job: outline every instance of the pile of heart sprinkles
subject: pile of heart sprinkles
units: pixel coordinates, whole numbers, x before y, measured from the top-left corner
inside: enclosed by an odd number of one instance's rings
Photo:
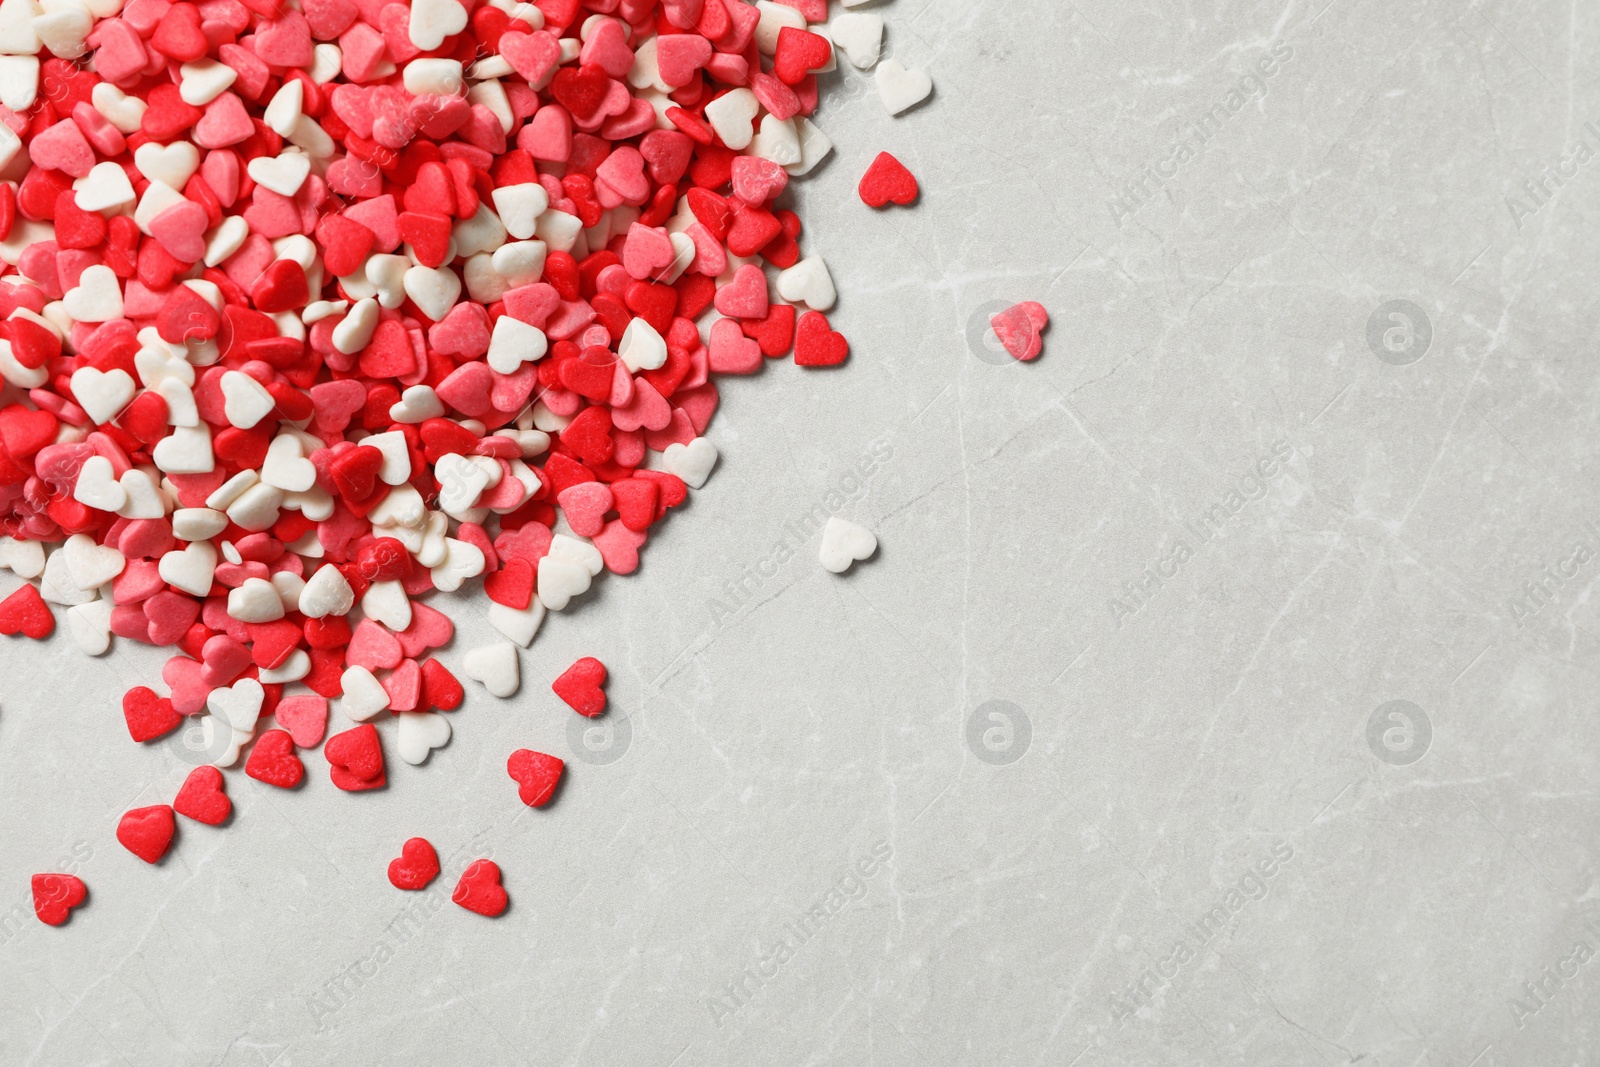
[[[499,698],[520,689],[519,648],[604,572],[632,574],[652,529],[704,484],[719,455],[704,434],[719,401],[714,374],[748,374],[791,352],[799,367],[837,366],[850,348],[825,317],[837,298],[825,261],[800,253],[801,221],[773,201],[832,150],[811,118],[837,46],[897,115],[930,94],[929,76],[880,57],[884,20],[869,11],[829,14],[827,0],[298,0],[57,0],[2,0],[0,13],[0,367],[0,563],[31,583],[0,603],[0,632],[44,639],[55,630],[54,603],[84,653],[104,654],[113,636],[177,650],[161,672],[167,696],[140,685],[124,695],[123,716],[135,742],[153,742],[197,718],[206,758],[167,803],[126,812],[116,838],[150,864],[167,854],[180,816],[219,826],[232,812],[220,766],[285,789],[305,778],[300,752],[321,745],[333,785],[355,793],[386,784],[385,750],[372,720],[394,715],[398,755],[415,765],[448,740],[464,686],[431,652],[453,639],[451,620],[420,598],[481,577],[499,642],[464,653],[459,669]],[[507,760],[523,804],[546,806],[565,772],[559,757],[523,749]],[[606,667],[585,657],[551,686],[578,715],[604,714]],[[885,153],[860,181],[870,207],[914,202],[917,179]],[[507,907],[498,866],[485,858],[462,873],[455,902],[487,916]],[[88,893],[72,873],[33,876],[37,916],[59,926]],[[871,531],[836,518],[824,534],[823,565],[839,572],[877,547]],[[395,887],[421,890],[440,872],[433,845],[413,837],[388,869]],[[350,727],[327,734],[331,700]]]

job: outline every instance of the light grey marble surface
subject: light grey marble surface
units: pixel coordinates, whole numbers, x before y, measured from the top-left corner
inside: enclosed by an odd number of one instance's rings
[[[934,99],[890,120],[861,74],[839,74],[819,116],[839,150],[799,193],[807,248],[828,258],[854,355],[843,370],[805,374],[786,364],[729,384],[712,436],[724,456],[706,489],[651,542],[642,569],[551,620],[523,660],[524,690],[504,703],[473,690],[449,746],[373,795],[339,794],[312,752],[307,786],[287,794],[230,773],[236,818],[220,831],[186,822],[167,861],[148,868],[112,838],[120,811],[169,799],[189,767],[168,748],[128,743],[116,694],[158,676],[159,654],[124,643],[92,662],[67,645],[0,642],[0,888],[0,1063],[49,1065],[572,1064],[1124,1065],[1576,1065],[1600,1062],[1596,806],[1600,516],[1600,380],[1592,353],[1600,277],[1600,11],[1586,4],[1408,1],[897,0],[883,5],[891,54],[934,75]],[[973,325],[993,302],[1033,298],[1055,316],[1043,359],[1025,367],[994,357]],[[881,536],[881,555],[840,579],[789,524],[832,501]],[[584,740],[547,682],[578,655],[607,661],[616,734]],[[503,762],[523,745],[572,756],[568,785],[547,811],[521,809]],[[879,149],[896,152],[923,181],[917,207],[874,214],[853,198],[855,180]],[[27,876],[73,860],[92,898],[61,930],[32,919]],[[486,854],[503,866],[512,910],[491,922],[449,904],[450,873]],[[385,864],[416,833],[437,844],[448,870],[422,902],[387,885]],[[490,635],[482,604],[454,598],[460,631],[446,662]],[[886,456],[860,484],[845,477],[875,447]]]

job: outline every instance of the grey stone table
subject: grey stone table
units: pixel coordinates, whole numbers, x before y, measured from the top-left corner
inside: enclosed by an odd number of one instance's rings
[[[111,837],[121,810],[169,798],[188,767],[169,747],[128,744],[115,695],[157,672],[160,656],[125,644],[95,662],[66,647],[0,643],[0,886],[13,901],[0,938],[0,1061],[10,1065],[438,1063],[703,1065],[1518,1065],[1596,1063],[1600,919],[1596,866],[1600,394],[1592,334],[1600,307],[1600,10],[1585,4],[1350,0],[1181,4],[1133,0],[899,0],[882,6],[893,55],[934,75],[934,99],[890,120],[862,75],[841,72],[819,117],[839,151],[799,192],[806,247],[826,256],[843,295],[834,321],[854,344],[847,368],[807,374],[785,364],[728,385],[713,436],[724,457],[705,490],[652,541],[641,570],[551,621],[523,659],[524,691],[507,703],[473,692],[450,745],[373,796],[339,794],[312,753],[308,785],[289,795],[231,775],[236,820],[221,832],[186,823],[168,860],[149,869]],[[450,870],[488,854],[504,867],[512,909],[491,922],[451,906],[445,877],[420,901],[388,886],[384,866],[413,833],[433,839]],[[611,665],[612,732],[585,735],[546,688],[556,671],[590,653]],[[981,326],[995,302],[1034,298],[1055,315],[1043,358],[1026,367],[995,356]],[[805,518],[820,506],[878,532],[881,555],[842,578],[821,570]],[[521,811],[502,766],[523,745],[570,756],[570,781],[549,810]],[[855,180],[879,149],[899,154],[924,184],[917,207],[874,214],[853,198]],[[26,908],[27,875],[68,863],[93,894],[65,929],[42,928]],[[450,663],[490,633],[482,606],[460,600]]]

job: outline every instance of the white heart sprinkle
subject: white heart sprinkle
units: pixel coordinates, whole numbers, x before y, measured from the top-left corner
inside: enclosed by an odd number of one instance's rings
[[[433,749],[442,747],[450,740],[452,731],[449,722],[444,716],[432,711],[409,711],[400,713],[397,734],[397,748],[402,759],[409,764],[419,765],[425,762]]]
[[[104,372],[92,367],[82,367],[73,373],[70,382],[72,393],[80,408],[97,424],[107,423],[120,414],[133,399],[136,389],[135,381],[127,372],[119,368]]]
[[[499,642],[491,645],[474,649],[466,653],[462,661],[463,672],[470,678],[483,684],[492,695],[503,698],[513,696],[520,688],[520,664],[516,646],[508,642]]]
[[[932,80],[926,72],[906,68],[895,59],[887,59],[879,63],[873,75],[880,98],[891,115],[898,115],[926,98],[932,90]]]
[[[686,444],[677,441],[669,445],[663,454],[663,466],[693,488],[702,488],[719,457],[717,448],[707,438],[697,437]]]
[[[351,665],[341,675],[341,689],[340,708],[347,717],[356,722],[365,722],[376,717],[389,708],[389,699],[386,691],[369,669],[359,665]]]
[[[867,559],[875,553],[878,543],[876,536],[869,530],[848,520],[835,516],[830,518],[824,529],[819,556],[823,567],[833,573],[844,573],[857,561]]]

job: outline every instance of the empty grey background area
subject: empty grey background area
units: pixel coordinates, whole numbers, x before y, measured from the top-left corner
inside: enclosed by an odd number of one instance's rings
[[[219,830],[184,821],[171,855],[150,868],[113,840],[121,811],[170,799],[189,767],[169,746],[130,744],[116,702],[126,686],[158,678],[160,654],[126,644],[91,662],[66,642],[0,642],[0,906],[0,1060],[7,1064],[315,1065],[335,1062],[684,1065],[1581,1065],[1600,1061],[1600,887],[1597,882],[1600,387],[1593,343],[1600,287],[1600,8],[1549,2],[898,0],[883,5],[890,55],[933,74],[934,98],[891,120],[859,72],[831,75],[819,119],[839,149],[793,198],[843,294],[834,321],[854,346],[846,367],[803,373],[787,362],[727,385],[712,436],[724,457],[704,490],[653,537],[642,567],[550,620],[523,660],[522,693],[499,702],[471,684],[451,742],[420,769],[391,760],[387,791],[340,794],[310,752],[307,785],[289,794],[231,773],[234,822]],[[876,530],[881,554],[842,578],[822,571],[805,518],[820,508]],[[549,681],[581,654],[609,664],[611,719],[591,732],[549,692]],[[986,314],[1027,298],[1053,313],[1043,358],[1023,366],[995,353]],[[523,809],[503,764],[519,746],[564,755],[571,774],[549,810]],[[853,193],[877,151],[892,150],[923,182],[915,207],[873,213]],[[448,903],[454,872],[481,855],[501,864],[513,905],[493,922]],[[71,864],[91,898],[61,930],[31,919],[27,876]],[[428,895],[399,894],[383,872],[410,835],[432,839],[448,871]],[[460,597],[447,665],[490,636],[483,600]]]

